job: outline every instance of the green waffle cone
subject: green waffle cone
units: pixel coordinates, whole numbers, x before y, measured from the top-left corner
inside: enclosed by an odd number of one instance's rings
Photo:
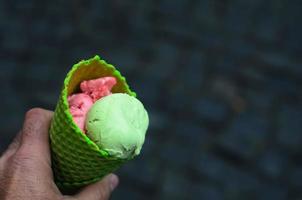
[[[112,89],[112,93],[126,93],[133,96],[137,95],[130,90],[124,77],[111,65],[102,60],[97,56],[88,60],[83,60],[73,66],[72,68],[65,78],[63,87],[53,117],[50,128],[50,135],[52,159],[52,165],[55,181],[59,188],[77,188],[97,181],[106,175],[114,171],[128,160],[113,157],[101,149],[80,130],[73,120],[72,116],[69,111],[67,97],[71,94],[78,92],[80,83],[84,80],[88,80],[106,76],[113,76],[117,79],[117,83]]]

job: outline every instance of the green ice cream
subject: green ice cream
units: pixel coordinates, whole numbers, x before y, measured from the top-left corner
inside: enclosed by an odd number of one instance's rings
[[[120,158],[131,158],[139,154],[145,139],[145,135],[148,127],[149,121],[148,115],[142,103],[134,97],[123,93],[115,93],[102,98],[96,101],[88,112],[86,120],[86,133],[101,149],[106,151],[111,155]]]

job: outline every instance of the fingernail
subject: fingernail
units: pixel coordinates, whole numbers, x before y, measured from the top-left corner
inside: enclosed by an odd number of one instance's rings
[[[110,177],[109,176],[111,190],[114,190],[117,186],[119,181],[117,176],[115,174],[111,174]]]

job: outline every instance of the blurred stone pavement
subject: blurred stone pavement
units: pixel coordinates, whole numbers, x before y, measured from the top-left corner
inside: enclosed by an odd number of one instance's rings
[[[0,153],[4,150],[22,125],[24,113],[31,107],[41,107],[53,110],[58,97],[63,79],[72,65],[82,59],[90,58],[97,54],[119,69],[144,103],[150,115],[150,127],[141,156],[121,168],[117,173],[120,177],[120,185],[113,195],[111,199],[152,200],[180,199],[189,200],[250,199],[265,200],[302,199],[302,57],[302,1],[294,0],[254,0],[250,1],[238,0],[188,0],[160,1],[82,0],[64,1],[12,0],[8,1],[0,0],[0,44],[1,114]]]

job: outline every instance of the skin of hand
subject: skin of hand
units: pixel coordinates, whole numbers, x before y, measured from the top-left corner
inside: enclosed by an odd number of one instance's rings
[[[48,131],[53,112],[38,108],[34,108],[26,113],[24,123],[22,129],[0,158],[0,199],[3,200],[55,200],[104,200],[109,199],[111,193],[118,184],[118,177],[113,174],[108,175],[98,182],[85,187],[79,191],[74,195],[63,195],[56,186],[53,180],[53,176],[51,168],[51,163]]]

